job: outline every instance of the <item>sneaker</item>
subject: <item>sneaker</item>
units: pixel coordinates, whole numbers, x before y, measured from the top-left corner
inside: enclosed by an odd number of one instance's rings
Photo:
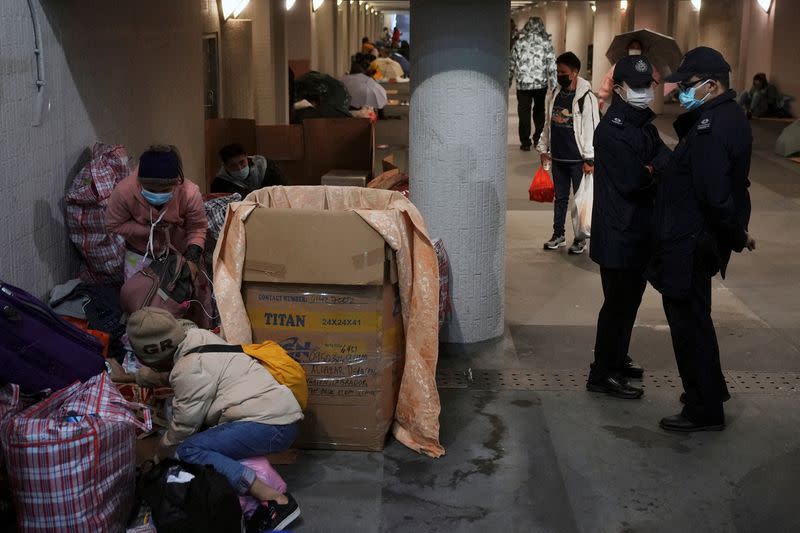
[[[575,239],[570,247],[569,246],[568,253],[571,254],[581,254],[585,251],[586,247],[586,240],[581,240]]]
[[[247,522],[246,533],[260,533],[270,531],[277,531],[282,530],[296,520],[301,514],[298,504],[290,494],[286,493],[289,502],[283,506],[274,501],[270,501],[265,504],[260,505]]]
[[[544,249],[555,250],[561,247],[566,246],[565,236],[561,235],[553,234],[550,240],[544,243]]]

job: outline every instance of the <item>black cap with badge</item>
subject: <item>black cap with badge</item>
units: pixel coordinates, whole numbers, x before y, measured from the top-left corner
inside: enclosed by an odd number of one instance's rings
[[[628,55],[619,60],[614,68],[613,79],[615,83],[620,83],[625,82],[632,88],[641,88],[648,87],[654,82],[652,65],[646,57],[642,55]]]
[[[683,58],[676,72],[671,74],[664,79],[669,82],[683,82],[696,75],[728,74],[731,70],[730,66],[726,61],[720,52],[712,48],[701,46],[693,49],[687,52]]]

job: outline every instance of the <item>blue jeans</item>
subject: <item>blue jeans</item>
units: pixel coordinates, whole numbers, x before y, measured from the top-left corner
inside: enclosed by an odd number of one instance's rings
[[[256,479],[256,472],[242,465],[239,460],[255,457],[286,450],[296,438],[298,431],[298,423],[283,425],[275,425],[253,422],[230,422],[213,427],[189,437],[177,448],[177,455],[179,459],[191,464],[209,465],[227,478],[229,482],[239,494],[246,494]]]
[[[552,160],[552,176],[554,183],[555,190],[554,213],[554,219],[553,228],[556,235],[565,235],[565,222],[568,209],[570,192],[570,185],[572,185],[573,194],[579,189],[583,174],[583,162],[561,162]]]

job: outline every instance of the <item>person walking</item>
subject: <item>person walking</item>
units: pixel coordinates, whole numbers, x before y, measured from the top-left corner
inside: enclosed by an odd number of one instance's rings
[[[535,129],[533,133],[533,145],[538,144],[544,126],[545,116],[545,101],[548,90],[556,87],[556,71],[555,54],[550,35],[546,32],[541,17],[531,17],[512,46],[509,69],[509,86],[516,79],[517,98],[518,104],[520,149],[524,151],[531,151],[531,116],[532,110]]]
[[[595,159],[591,259],[599,265],[604,301],[598,317],[594,358],[587,383],[587,390],[625,399],[637,399],[643,395],[643,390],[629,385],[627,379],[641,379],[644,370],[632,362],[628,354],[632,330],[647,282],[644,276],[651,250],[656,174],[664,170],[671,154],[652,122],[656,115],[649,107],[654,97],[654,81],[652,64],[643,56],[623,57],[616,65],[613,74],[613,90],[616,95],[597,128],[594,137]]]
[[[565,231],[565,221],[568,207],[571,184],[575,193],[579,188],[583,175],[592,173],[594,168],[594,131],[599,121],[599,107],[597,99],[591,90],[591,84],[579,75],[581,62],[573,52],[567,52],[556,58],[558,87],[549,93],[545,104],[546,118],[541,136],[537,145],[543,166],[552,165],[552,172],[555,188],[553,235],[544,245],[545,250],[554,250],[566,246]],[[587,241],[576,237],[569,249],[569,254],[579,254],[585,251]]]
[[[661,293],[678,367],[685,392],[680,399],[686,404],[679,414],[663,418],[659,424],[665,430],[682,432],[720,430],[725,428],[723,402],[730,398],[721,368],[719,349],[711,313],[711,280],[719,271],[724,279],[731,252],[756,249],[756,242],[748,232],[751,204],[748,188],[752,146],[751,128],[744,112],[736,101],[736,92],[730,89],[730,67],[720,52],[708,47],[697,47],[686,54],[676,72],[667,77],[665,81],[678,82],[680,103],[686,110],[673,124],[680,140],[658,186],[655,219],[655,252],[647,273],[648,280]]]

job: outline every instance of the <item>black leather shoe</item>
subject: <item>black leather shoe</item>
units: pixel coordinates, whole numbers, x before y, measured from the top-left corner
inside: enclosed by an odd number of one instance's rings
[[[604,393],[617,398],[626,399],[640,399],[644,393],[642,389],[630,386],[623,380],[611,377],[600,380],[589,380],[586,385],[587,391],[594,392]]]
[[[682,392],[679,398],[680,403],[684,405],[687,403],[687,397],[686,392]],[[727,393],[722,397],[722,402],[727,402],[731,397],[729,393]]]
[[[622,368],[621,372],[623,377],[629,379],[641,379],[644,373],[644,369],[640,366],[633,362],[632,360],[628,359]]]
[[[660,427],[665,430],[679,432],[716,431],[720,431],[724,429],[725,425],[724,421],[717,423],[698,423],[691,420],[681,413],[676,415],[663,418],[660,422]]]

